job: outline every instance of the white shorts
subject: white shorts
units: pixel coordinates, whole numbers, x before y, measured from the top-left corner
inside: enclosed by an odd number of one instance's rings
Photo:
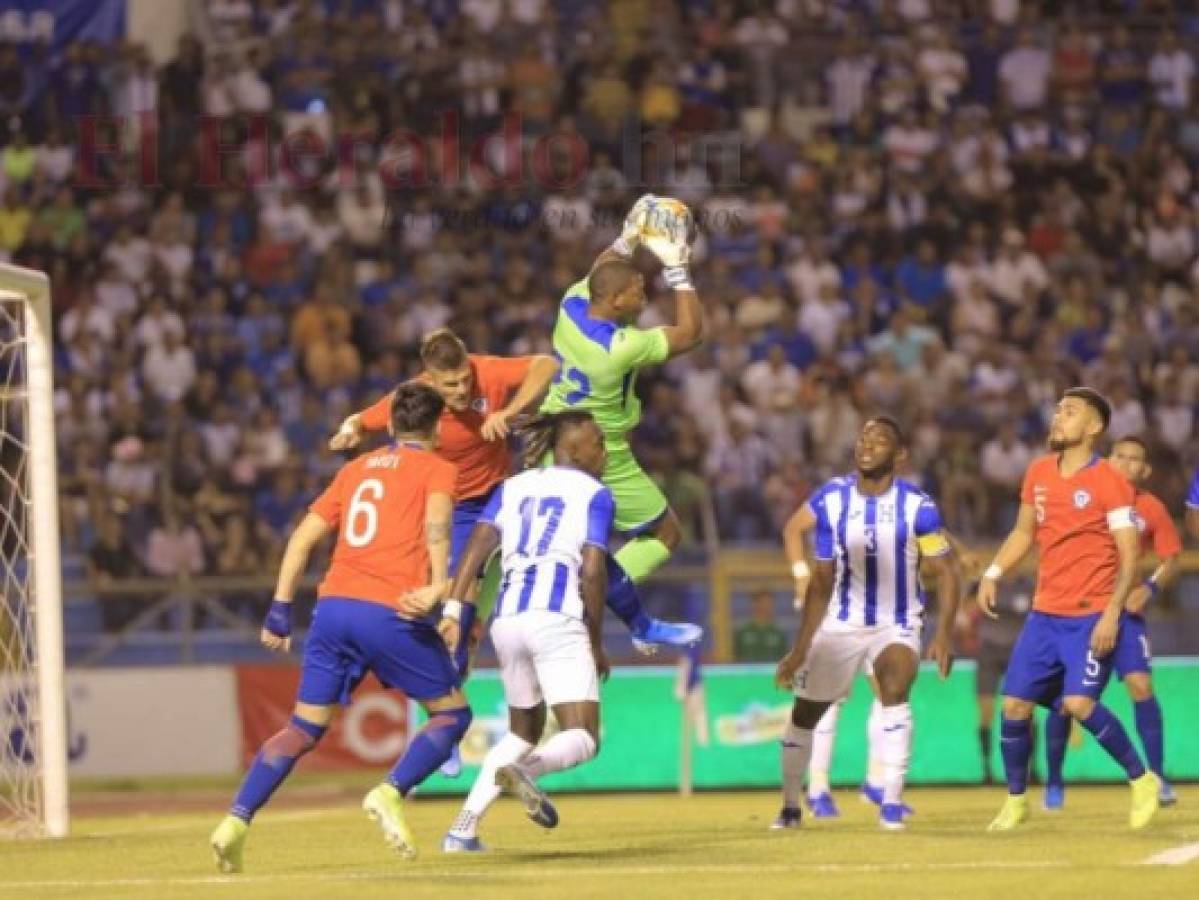
[[[872,674],[874,662],[889,645],[898,644],[909,647],[919,659],[921,635],[920,625],[906,626],[891,624],[872,626],[859,626],[830,620],[823,623],[817,632],[803,666],[795,675],[794,692],[797,697],[818,702],[835,702],[847,697],[858,670]]]
[[[545,610],[530,610],[522,613],[495,618],[491,626],[491,638],[498,658],[507,705],[523,709],[537,706],[544,700],[550,707],[564,703],[599,700],[598,676],[586,625],[578,619]]]

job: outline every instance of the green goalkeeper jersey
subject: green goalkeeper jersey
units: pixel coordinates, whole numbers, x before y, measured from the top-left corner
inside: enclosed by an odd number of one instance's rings
[[[542,412],[556,412],[572,408],[589,410],[608,440],[622,440],[640,421],[641,404],[634,391],[635,372],[642,367],[664,363],[669,357],[669,345],[663,328],[643,329],[592,318],[588,314],[590,299],[588,280],[584,278],[568,289],[561,304],[553,333],[553,347],[562,366],[542,406]]]

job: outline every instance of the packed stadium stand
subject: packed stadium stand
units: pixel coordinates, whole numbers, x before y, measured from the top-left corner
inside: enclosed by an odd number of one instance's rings
[[[1105,391],[1114,403],[1113,434],[1141,433],[1152,447],[1154,491],[1179,512],[1187,474],[1199,461],[1199,267],[1195,215],[1199,112],[1194,83],[1199,17],[1188,2],[973,0],[801,0],[661,3],[648,0],[212,0],[170,63],[157,67],[142,47],[75,43],[57,57],[36,43],[0,45],[0,256],[53,277],[64,549],[77,578],[273,573],[290,526],[343,459],[325,444],[342,419],[417,371],[420,336],[448,324],[478,353],[546,353],[559,297],[615,235],[625,210],[645,190],[679,196],[702,226],[692,270],[712,324],[707,346],[639,382],[646,409],[634,446],[681,514],[692,558],[720,546],[776,542],[779,528],[815,483],[847,467],[864,416],[886,410],[909,428],[911,476],[938,496],[950,528],[970,541],[992,541],[1009,526],[1023,468],[1043,443],[1048,417],[1063,387],[1084,382]],[[145,604],[143,595],[78,606],[76,625],[118,630]],[[266,597],[252,592],[224,603],[256,619]]]

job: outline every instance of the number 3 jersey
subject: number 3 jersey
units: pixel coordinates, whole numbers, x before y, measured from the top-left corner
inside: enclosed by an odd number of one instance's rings
[[[637,369],[665,362],[669,357],[669,345],[663,328],[643,329],[593,318],[589,315],[590,299],[588,281],[584,279],[569,288],[561,304],[553,333],[554,352],[562,365],[542,407],[543,412],[555,412],[572,407],[590,411],[603,432],[609,447],[622,440],[640,421],[641,405],[633,387]]]
[[[936,505],[922,490],[902,479],[896,479],[888,491],[879,495],[864,495],[857,490],[855,475],[830,480],[814,493],[808,502],[815,517],[815,559],[835,562],[836,576],[827,616],[832,620],[860,626],[892,625],[919,626],[925,600],[917,572],[921,557],[939,557],[950,550]]]
[[[583,549],[588,543],[606,551],[613,523],[614,505],[611,491],[585,472],[567,467],[551,466],[528,470],[505,481],[492,496],[479,521],[495,527],[501,534],[502,581],[494,612],[496,616],[514,615],[530,610],[546,610],[583,620],[584,608],[579,582]]]
[[[431,575],[425,528],[427,501],[431,494],[453,495],[457,473],[455,466],[426,450],[406,444],[394,444],[360,456],[343,466],[327,489],[309,509],[337,529],[337,540],[329,569],[319,587],[318,597],[334,596],[369,601],[395,607],[400,594],[426,585]]]

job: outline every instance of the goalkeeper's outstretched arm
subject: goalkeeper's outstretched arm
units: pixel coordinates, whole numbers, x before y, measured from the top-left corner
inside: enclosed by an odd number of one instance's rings
[[[703,342],[706,336],[706,325],[703,307],[696,291],[689,284],[684,288],[675,288],[674,293],[676,300],[676,324],[663,327],[666,336],[672,358],[693,350]]]

